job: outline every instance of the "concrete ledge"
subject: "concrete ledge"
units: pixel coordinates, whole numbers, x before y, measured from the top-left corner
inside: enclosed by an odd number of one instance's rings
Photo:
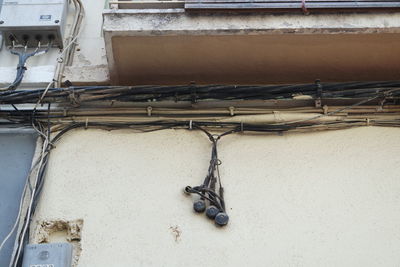
[[[167,10],[107,10],[104,14],[104,35],[111,80],[113,84],[170,84],[195,82],[200,83],[263,83],[310,82],[318,77],[330,81],[377,79],[398,79],[395,69],[399,69],[400,51],[395,50],[394,42],[400,41],[400,14],[389,13],[385,14],[325,14],[305,16],[301,15],[272,15],[256,13],[252,14],[188,14],[179,9]]]
[[[371,33],[375,32],[396,33],[400,32],[400,14],[396,13],[378,14],[325,14],[305,16],[306,15],[275,15],[255,13],[253,14],[223,14],[219,13],[199,14],[186,14],[183,9],[171,9],[169,10],[106,10],[104,13],[104,23],[103,30],[106,35],[123,33],[128,35],[177,34],[224,34],[229,33],[236,34],[249,33],[253,32],[257,34],[261,32],[266,33],[337,33],[356,32]]]

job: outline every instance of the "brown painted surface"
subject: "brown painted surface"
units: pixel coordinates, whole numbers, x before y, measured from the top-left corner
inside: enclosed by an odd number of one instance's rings
[[[192,82],[214,84],[246,84],[311,82],[318,78],[324,81],[380,80],[400,80],[400,34],[328,34],[324,35],[310,34],[269,34],[267,35],[234,35],[212,36],[144,36],[116,37],[112,38],[117,75],[119,84],[186,84]]]

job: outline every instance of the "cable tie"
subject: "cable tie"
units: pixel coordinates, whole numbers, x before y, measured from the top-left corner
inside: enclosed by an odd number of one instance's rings
[[[75,95],[75,92],[73,87],[70,87],[69,98],[72,104],[75,105],[79,105],[79,103]]]
[[[56,146],[56,145],[50,141],[48,143],[50,147],[48,150],[49,151],[57,147]]]
[[[240,125],[241,129],[242,134],[244,131],[244,126],[242,121]]]
[[[281,116],[280,112],[278,111],[273,111],[275,122],[280,122],[284,121]]]
[[[230,115],[232,116],[236,115],[234,114],[235,108],[232,106],[229,107]]]
[[[327,115],[328,113],[328,109],[329,111],[328,105],[324,105],[323,107],[324,115]]]
[[[150,106],[148,106],[147,109],[147,114],[150,118],[152,116],[152,112],[153,108]]]
[[[85,123],[85,130],[87,130],[89,121],[88,117],[87,116]]]
[[[195,84],[195,82],[191,82],[190,85],[190,91],[191,99],[191,103],[194,104],[197,102],[197,94]]]
[[[322,100],[323,90],[321,83],[321,82],[318,78],[315,82],[316,87],[316,91],[315,106],[317,108],[321,108],[322,104]]]
[[[366,118],[366,126],[370,126],[370,119],[368,118]]]
[[[192,130],[193,129],[192,125],[193,127],[193,122],[194,121],[190,120],[189,125],[189,129]]]

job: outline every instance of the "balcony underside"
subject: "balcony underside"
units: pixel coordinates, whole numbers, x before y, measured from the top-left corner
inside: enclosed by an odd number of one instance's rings
[[[163,31],[163,27],[173,27],[176,18],[166,16],[159,26],[155,25],[158,21],[153,21],[154,30],[146,32],[144,27],[139,31],[105,31],[112,80],[114,84],[187,84],[193,82],[200,84],[250,84],[311,82],[316,79],[326,81],[381,80],[398,80],[400,75],[400,35],[395,28],[374,29],[370,27],[341,29],[315,29],[299,30],[293,29],[264,31],[265,29],[247,31],[242,29],[208,30],[186,30],[178,27],[176,32],[169,29]],[[191,17],[191,24],[196,19],[201,23],[198,17]]]

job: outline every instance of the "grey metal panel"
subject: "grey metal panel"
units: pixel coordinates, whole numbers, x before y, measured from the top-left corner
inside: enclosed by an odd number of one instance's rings
[[[33,244],[27,245],[24,251],[24,255],[22,267],[42,266],[57,267],[71,267],[72,259],[72,252],[73,248],[71,244],[67,243],[52,243],[48,244]]]
[[[36,135],[28,133],[23,133],[19,134],[13,133],[0,133],[0,244],[12,228],[18,213],[19,203],[25,182],[26,177],[30,169],[35,148],[36,140]],[[13,235],[13,238],[9,239],[4,248],[0,253],[0,266],[8,266],[15,238]]]

